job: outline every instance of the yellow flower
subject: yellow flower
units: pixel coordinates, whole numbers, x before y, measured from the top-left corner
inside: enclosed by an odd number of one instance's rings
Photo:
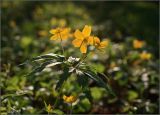
[[[106,40],[101,42],[99,38],[97,37],[93,37],[94,43],[93,41],[94,46],[98,49],[102,49],[106,47],[109,43],[109,40]]]
[[[70,33],[68,32],[70,32],[70,28],[58,28],[50,30],[50,33],[54,35],[49,39],[53,40],[55,40],[59,39],[64,40],[68,38]]]
[[[140,58],[143,60],[148,60],[152,57],[151,53],[143,52],[140,54]]]
[[[67,103],[72,103],[76,101],[78,99],[74,96],[68,96],[64,95],[63,98],[63,100]]]
[[[50,104],[47,106],[47,111],[50,112],[52,111],[52,108]]]
[[[136,39],[136,40],[133,41],[133,46],[135,49],[142,48],[144,45],[144,41],[141,41]]]
[[[91,26],[85,25],[84,30],[83,28],[82,33],[80,30],[76,30],[74,34],[75,38],[72,42],[72,43],[74,46],[75,47],[80,47],[81,54],[82,53],[86,53],[87,51],[87,45],[92,45],[93,43],[93,41],[90,35],[91,33]]]

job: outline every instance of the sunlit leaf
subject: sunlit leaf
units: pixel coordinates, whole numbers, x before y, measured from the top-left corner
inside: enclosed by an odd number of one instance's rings
[[[56,59],[61,60],[59,59],[63,60],[65,58],[63,57],[65,56],[52,53],[47,54],[43,55],[42,55],[35,58],[31,59],[31,61],[35,61],[49,59]]]
[[[35,74],[36,73],[40,72],[47,67],[51,67],[52,65],[52,67],[56,65],[62,64],[62,62],[56,62],[52,61],[48,61],[41,64],[41,65],[36,68],[30,73],[29,72],[28,76],[31,76]]]

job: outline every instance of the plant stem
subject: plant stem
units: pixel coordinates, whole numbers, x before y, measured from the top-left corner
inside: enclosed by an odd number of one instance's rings
[[[65,52],[64,48],[62,44],[62,38],[60,33],[59,32],[60,40],[61,44],[60,42],[61,45],[62,55],[65,56]],[[65,59],[66,61],[66,56]]]
[[[61,87],[57,97],[55,102],[53,106],[55,108],[57,104],[58,100],[59,97],[62,91],[64,84],[64,83],[63,81],[62,87]]]
[[[65,51],[64,53],[64,49],[62,43],[62,38],[60,33],[59,33],[61,45],[62,54],[64,55]]]
[[[72,114],[73,107],[71,102],[70,109],[70,115]]]
[[[84,61],[87,57],[88,55],[85,54],[85,58],[84,55],[80,60],[75,67],[76,69],[80,64],[80,63]]]
[[[64,49],[62,43],[62,37],[61,40],[61,45],[62,53],[64,56],[65,51],[64,53]]]

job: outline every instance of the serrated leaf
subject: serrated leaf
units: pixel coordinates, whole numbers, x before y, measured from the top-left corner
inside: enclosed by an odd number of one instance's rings
[[[26,61],[18,65],[19,66],[25,65],[30,63],[29,59],[28,61],[27,59]]]
[[[83,73],[92,79],[97,82],[99,82],[97,78],[98,77],[94,77],[97,75],[93,74],[93,71],[92,73],[88,71]]]
[[[69,68],[65,67],[63,71],[63,74],[61,75],[59,80],[57,84],[55,89],[58,90],[61,88],[65,80],[66,82],[67,78],[72,74],[69,72]]]
[[[45,67],[52,67],[56,65],[62,64],[64,62],[55,62],[50,64],[49,64]]]
[[[30,63],[33,62],[38,62],[42,60],[46,61],[50,60],[49,61],[53,60],[62,61],[65,59],[65,56],[57,54],[51,53],[47,54],[39,56],[38,56],[34,58],[26,60],[25,62],[18,65],[19,66],[25,65]]]
[[[104,81],[108,82],[109,81],[109,77],[110,77],[108,74],[106,75],[102,73],[97,72],[97,75]]]
[[[56,62],[52,61],[48,61],[43,63],[42,64],[33,70],[32,72],[27,75],[27,76],[31,76],[35,74],[36,73],[40,72],[47,67],[51,67],[52,65],[52,67],[56,65],[62,64],[62,62]]]
[[[82,91],[86,86],[87,88],[88,82],[88,78],[82,71],[81,73],[76,71],[77,77],[77,81],[80,87],[82,87]]]
[[[108,92],[114,96],[115,96],[115,95],[110,86],[99,77],[95,72],[90,71],[86,71],[83,73],[98,83],[101,87],[105,88]]]
[[[49,59],[58,59],[58,60],[66,58],[62,55],[54,54],[55,53],[50,53],[48,54],[47,54],[35,57],[36,58],[31,59],[31,61],[35,61]]]

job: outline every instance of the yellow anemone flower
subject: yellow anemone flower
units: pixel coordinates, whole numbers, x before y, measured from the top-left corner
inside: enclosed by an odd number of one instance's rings
[[[143,47],[145,42],[143,41],[137,40],[137,39],[133,41],[133,46],[135,49],[142,48]]]
[[[63,98],[63,100],[67,103],[72,103],[76,101],[78,99],[74,96],[68,96],[64,95]]]
[[[91,26],[85,25],[84,29],[83,29],[81,33],[81,31],[77,29],[74,34],[75,38],[72,42],[72,43],[74,46],[75,47],[80,47],[81,54],[82,53],[86,53],[87,51],[87,45],[92,45],[93,43],[93,41],[91,37],[90,38],[91,30]]]
[[[101,42],[99,38],[97,37],[93,37],[94,43],[93,43],[96,48],[100,50],[101,49],[105,48],[109,43],[109,40],[106,40]]]
[[[53,36],[52,35],[50,39],[53,40],[58,40],[56,39],[64,40],[68,38],[70,34],[69,31],[70,33],[70,28],[55,28],[57,29],[52,29],[51,28],[50,33],[54,35]]]
[[[140,54],[140,58],[143,60],[148,60],[152,57],[151,53],[143,52]]]

